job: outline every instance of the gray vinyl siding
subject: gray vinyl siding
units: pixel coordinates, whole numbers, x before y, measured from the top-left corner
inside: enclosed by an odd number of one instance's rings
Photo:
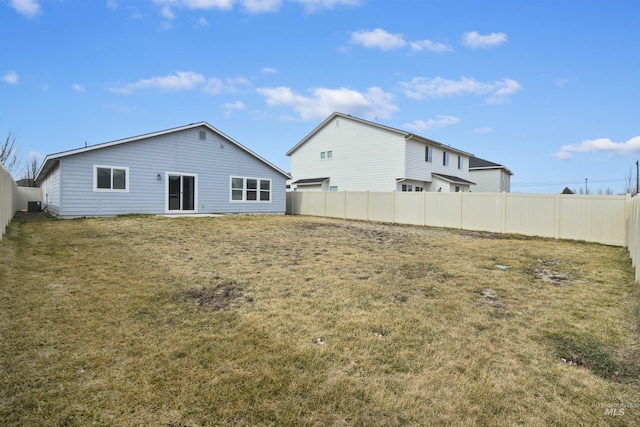
[[[98,149],[61,158],[61,184],[63,191],[63,202],[59,214],[64,217],[91,216],[103,216],[134,213],[153,214],[166,213],[166,172],[197,174],[197,213],[285,213],[285,176],[249,153],[204,127],[200,127]],[[253,202],[230,203],[230,176],[235,176],[272,179],[271,203]],[[129,168],[129,192],[94,192],[94,165]],[[208,133],[205,141],[199,139],[199,133],[202,129]]]
[[[53,214],[58,215],[60,207],[60,166],[58,163],[41,184],[43,204],[47,211],[51,212]]]

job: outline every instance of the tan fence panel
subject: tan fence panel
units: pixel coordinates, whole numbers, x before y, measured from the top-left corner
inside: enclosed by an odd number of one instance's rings
[[[636,281],[640,279],[640,197],[634,197],[629,204],[629,215],[627,228],[628,243],[628,247],[632,262],[635,267],[635,275]]]
[[[505,195],[498,193],[466,193],[461,198],[461,228],[465,229],[495,232],[503,232],[504,224],[504,215]]]
[[[17,187],[17,201],[16,205],[18,210],[28,210],[28,202],[42,202],[42,193],[41,188],[31,187]]]
[[[438,227],[457,228],[461,228],[461,193],[437,193],[425,192],[425,225],[430,226]]]
[[[309,199],[306,204],[307,214],[317,216],[326,216],[326,192],[322,191],[320,192],[307,192],[305,196]]]
[[[626,213],[627,201],[626,196],[581,196],[574,195],[561,197],[561,203],[559,219],[560,223],[558,238],[581,240],[619,246],[626,246]]]
[[[345,218],[346,210],[346,192],[326,192],[326,217]]]
[[[395,222],[403,224],[424,225],[425,219],[425,199],[424,192],[399,192],[395,194]]]
[[[558,234],[557,211],[559,207],[559,195],[525,194],[508,194],[505,198],[505,232],[533,236],[557,238]]]
[[[349,219],[362,220],[368,220],[368,192],[345,192],[346,201],[345,210],[346,210],[345,217]]]
[[[6,232],[6,228],[12,219],[17,210],[17,186],[12,176],[6,168],[0,163],[0,242]]]
[[[395,204],[394,200],[396,193],[394,192],[368,192],[368,219],[372,221],[385,222],[394,222],[395,218],[394,219]]]

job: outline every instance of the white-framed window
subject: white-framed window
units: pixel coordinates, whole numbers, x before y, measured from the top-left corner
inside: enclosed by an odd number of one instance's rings
[[[321,159],[325,159],[326,157],[326,151],[325,153],[324,151],[320,153],[320,157]]]
[[[402,184],[402,188],[401,186],[403,192],[412,192],[413,190],[413,186],[409,184]]]
[[[428,146],[425,146],[425,161],[431,163],[432,163],[433,158],[433,151],[432,147]]]
[[[443,166],[448,166],[449,164],[449,153],[445,151],[443,151]]]
[[[337,192],[338,190],[338,186],[330,186],[329,189],[329,191],[333,192]]]
[[[458,155],[458,168],[459,170],[463,169],[463,160],[462,156]]]
[[[461,187],[459,186],[455,186],[455,192],[459,192],[461,191]]]
[[[415,186],[414,189],[415,192],[422,192],[424,191],[424,187],[419,186]]]
[[[332,151],[330,150],[331,151],[327,151],[327,159],[331,159],[333,157],[332,155]]]
[[[236,177],[232,176],[230,179],[230,198],[232,202],[271,202],[271,189],[272,187],[270,179]]]
[[[95,192],[129,192],[129,167],[121,167],[101,165],[94,165],[93,181],[93,188]]]

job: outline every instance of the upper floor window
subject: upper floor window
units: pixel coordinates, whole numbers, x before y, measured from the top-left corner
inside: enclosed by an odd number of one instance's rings
[[[333,156],[333,154],[331,150],[327,151],[324,151],[320,153],[320,158],[323,159],[331,159]]]
[[[443,166],[448,166],[449,164],[449,153],[445,151],[443,151]]]
[[[129,167],[118,167],[94,165],[94,191],[107,192],[111,191],[120,192],[129,192]]]
[[[425,161],[431,163],[432,161],[433,151],[432,147],[429,146],[425,146]]]
[[[459,155],[458,158],[458,169],[463,169],[463,160],[462,156]]]

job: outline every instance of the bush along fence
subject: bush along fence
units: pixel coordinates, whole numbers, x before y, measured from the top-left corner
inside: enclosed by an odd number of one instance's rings
[[[637,197],[632,199],[630,195],[620,196],[491,193],[375,192],[288,192],[287,197],[287,214],[308,215],[381,222],[442,227],[563,239],[579,240],[629,248],[636,270],[636,279],[640,279],[640,270],[636,261],[640,260],[640,203]]]

